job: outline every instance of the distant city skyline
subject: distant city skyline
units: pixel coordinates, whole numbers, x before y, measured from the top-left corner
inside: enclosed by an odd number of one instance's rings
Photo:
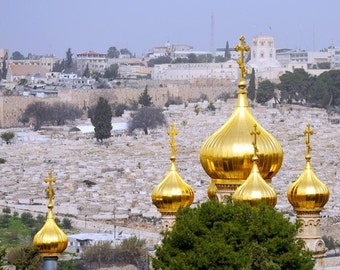
[[[114,46],[118,49],[127,48],[137,56],[141,56],[155,46],[162,46],[168,41],[172,44],[184,44],[193,46],[195,50],[211,51],[213,49],[225,47],[227,40],[231,48],[238,43],[240,35],[244,35],[249,45],[254,35],[272,35],[275,39],[276,48],[304,49],[311,51],[318,51],[331,45],[340,46],[340,35],[337,28],[340,24],[340,1],[334,0],[323,1],[319,0],[281,1],[261,0],[257,1],[245,0],[241,1],[209,0],[196,1],[192,0],[181,1],[177,0],[147,0],[143,1],[135,0],[114,1],[110,0],[91,1],[87,0],[60,0],[56,1],[36,0],[29,1],[21,0],[3,0],[1,4],[3,12],[0,18],[1,33],[0,48],[9,49],[10,55],[15,51],[20,51],[25,57],[29,53],[41,55],[53,54],[60,58],[64,58],[68,47],[75,54],[91,50],[106,54],[108,47]]]

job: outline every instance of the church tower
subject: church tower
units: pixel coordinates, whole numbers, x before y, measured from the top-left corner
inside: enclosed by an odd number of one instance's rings
[[[162,216],[162,226],[164,230],[171,229],[175,221],[175,217],[177,210],[181,207],[185,207],[191,205],[194,199],[194,190],[183,180],[179,174],[175,163],[176,159],[175,154],[177,150],[175,144],[175,137],[178,133],[174,126],[173,122],[170,129],[167,134],[171,136],[170,144],[171,148],[171,156],[170,158],[171,164],[170,168],[165,177],[153,190],[151,196],[153,204],[155,205]]]
[[[306,137],[305,144],[306,142],[306,157],[305,155],[306,163],[305,167],[299,178],[289,186],[287,193],[288,200],[296,212],[297,218],[302,222],[302,227],[299,229],[297,237],[303,239],[306,244],[306,248],[312,252],[318,266],[322,266],[322,259],[326,251],[325,244],[321,238],[320,227],[320,213],[327,202],[329,198],[329,191],[326,185],[318,179],[314,172],[310,162],[311,158],[310,154],[311,150],[310,141],[310,136],[314,133],[310,128],[309,122],[304,133]]]
[[[206,139],[200,150],[200,161],[202,166],[206,173],[210,176],[211,180],[208,190],[208,195],[211,199],[217,197],[219,201],[223,201],[234,193],[237,187],[244,183],[251,172],[253,167],[253,163],[252,158],[254,153],[254,149],[250,133],[256,124],[257,131],[261,133],[257,141],[257,147],[261,150],[257,156],[258,160],[256,161],[259,172],[265,181],[269,183],[279,170],[282,164],[283,158],[283,151],[280,143],[257,122],[252,113],[248,105],[245,77],[247,73],[245,66],[245,52],[250,50],[249,46],[245,44],[245,38],[241,36],[239,45],[236,45],[235,50],[240,52],[240,58],[238,62],[240,69],[240,79],[238,85],[238,95],[237,102],[232,114],[225,124]]]
[[[66,234],[59,228],[55,221],[53,210],[54,205],[53,204],[54,195],[53,194],[53,183],[56,182],[56,178],[52,176],[52,171],[49,172],[49,177],[45,179],[45,182],[49,184],[47,191],[49,196],[48,208],[48,212],[45,224],[40,230],[34,237],[33,241],[33,245],[39,249],[40,254],[43,258],[44,270],[56,270],[58,258],[67,247],[68,243],[68,239]]]

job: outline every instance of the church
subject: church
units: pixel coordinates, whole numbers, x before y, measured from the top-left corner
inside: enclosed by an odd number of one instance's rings
[[[254,208],[260,202],[264,202],[268,205],[275,207],[277,200],[277,193],[271,185],[272,180],[281,168],[284,156],[283,149],[279,141],[264,128],[254,117],[248,104],[245,76],[247,72],[245,67],[244,52],[249,50],[249,46],[245,45],[245,40],[242,35],[239,45],[234,48],[241,53],[238,61],[240,72],[237,95],[237,102],[231,115],[223,125],[206,139],[200,149],[200,162],[205,172],[211,180],[210,184],[207,188],[207,199],[216,200],[223,202],[230,198],[234,201],[249,202]],[[330,193],[327,187],[316,175],[311,164],[312,137],[313,133],[310,123],[306,123],[306,130],[301,132],[305,135],[306,152],[305,156],[306,164],[299,178],[288,187],[286,196],[296,213],[296,218],[300,220],[302,224],[297,236],[305,241],[305,248],[311,251],[316,262],[316,269],[323,269],[323,258],[327,248],[321,238],[320,227],[322,220],[320,214],[328,200]],[[169,143],[171,148],[170,163],[170,168],[161,182],[155,186],[150,195],[153,203],[161,214],[163,230],[171,230],[175,222],[176,213],[179,208],[190,206],[194,200],[195,193],[192,187],[183,180],[176,166],[176,150],[175,137],[180,134],[173,123],[168,133],[171,138]],[[39,250],[44,259],[44,269],[56,269],[57,260],[67,246],[68,240],[66,234],[59,229],[55,222],[53,211],[53,202],[52,183],[56,181],[51,172],[45,180],[49,185],[48,192],[49,196],[48,209],[48,214],[45,225],[34,237],[33,243]]]

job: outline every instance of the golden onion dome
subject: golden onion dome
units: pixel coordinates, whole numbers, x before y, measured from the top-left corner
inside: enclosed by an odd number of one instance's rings
[[[214,182],[211,182],[208,187],[207,194],[210,200],[218,199],[217,198],[217,188]]]
[[[253,164],[252,160],[253,148],[249,135],[255,123],[262,134],[258,141],[258,147],[262,150],[259,156],[257,165],[260,173],[265,180],[270,183],[272,178],[279,170],[282,164],[283,158],[283,152],[281,144],[256,121],[248,105],[246,86],[244,77],[247,72],[244,66],[244,53],[249,47],[244,45],[244,37],[241,36],[241,46],[236,45],[235,49],[241,50],[241,57],[238,62],[240,66],[241,74],[240,78],[237,104],[231,116],[226,123],[205,140],[200,150],[200,162],[205,171],[216,185],[241,185],[249,175],[252,169]]]
[[[259,171],[257,164],[258,160],[257,153],[258,149],[256,145],[257,137],[260,133],[256,129],[256,124],[254,127],[254,132],[251,133],[255,138],[253,143],[254,147],[254,154],[252,159],[253,163],[251,172],[246,180],[243,184],[238,187],[232,196],[233,201],[249,202],[252,206],[256,206],[260,201],[264,202],[268,205],[274,207],[277,202],[277,195],[273,187],[270,186],[262,177]]]
[[[52,209],[53,211],[53,197],[52,182],[55,182],[57,180],[52,176],[52,172],[50,170],[49,174],[49,178],[45,178],[45,182],[49,182],[49,186],[48,190],[47,190],[49,194],[48,213],[45,224],[40,230],[34,237],[33,241],[33,245],[38,248],[41,256],[45,257],[58,256],[66,249],[68,244],[68,240],[67,236],[58,226],[55,221],[54,215]]]
[[[306,160],[306,164],[302,173],[298,179],[289,186],[287,193],[287,197],[289,201],[293,207],[295,211],[321,211],[326,203],[328,202],[329,196],[329,191],[327,187],[315,174],[312,167],[310,162],[311,158],[310,154],[311,150],[310,143],[310,136],[314,132],[310,129],[310,125],[308,122],[306,130],[303,132],[306,136],[306,154],[305,158]]]
[[[183,180],[179,174],[175,164],[175,155],[176,149],[174,141],[174,136],[178,134],[178,130],[174,130],[174,124],[171,125],[172,129],[168,133],[171,137],[170,143],[172,150],[172,154],[170,159],[171,163],[171,166],[165,177],[153,190],[151,195],[153,204],[157,207],[158,211],[162,214],[172,214],[176,213],[179,208],[182,207],[190,206],[194,199],[194,192],[192,188]]]

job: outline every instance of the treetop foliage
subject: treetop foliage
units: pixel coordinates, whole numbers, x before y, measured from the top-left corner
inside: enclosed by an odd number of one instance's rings
[[[25,123],[32,119],[34,126],[34,130],[39,130],[43,124],[61,125],[65,124],[67,120],[74,120],[79,117],[80,117],[82,113],[80,109],[71,104],[60,102],[53,103],[52,105],[48,105],[47,103],[38,101],[40,102],[35,102],[28,105],[22,115],[21,120]]]
[[[247,90],[248,93],[247,94],[248,98],[253,101],[255,100],[255,93],[256,89],[255,80],[255,71],[253,67],[252,70],[250,77],[249,84]]]
[[[296,238],[298,224],[291,224],[287,218],[273,208],[262,204],[257,207],[252,207],[246,203],[234,203],[230,201],[224,204],[217,201],[209,201],[194,208],[182,208],[177,212],[176,221],[172,230],[163,232],[163,239],[161,245],[156,246],[156,252],[152,262],[154,269],[264,269],[304,269],[312,270],[314,265],[311,253],[303,249],[304,243]]]
[[[149,134],[149,129],[152,129],[166,124],[165,116],[164,115],[159,108],[153,107],[141,107],[129,123],[129,129],[130,133],[134,131],[136,129],[141,129],[143,130],[145,135]]]
[[[152,98],[148,93],[148,88],[146,85],[144,90],[139,97],[138,102],[143,106],[151,106],[152,104]]]
[[[111,125],[112,117],[112,112],[111,107],[108,102],[108,100],[103,97],[100,97],[95,108],[92,116],[91,117],[91,122],[94,127],[95,133],[95,137],[97,141],[104,141],[102,140],[111,137],[112,123]]]

